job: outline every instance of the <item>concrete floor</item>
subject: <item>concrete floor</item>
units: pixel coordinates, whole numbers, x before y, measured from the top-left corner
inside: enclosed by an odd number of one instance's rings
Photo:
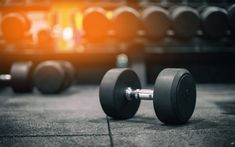
[[[26,146],[92,146],[142,146],[146,147],[151,146],[199,146],[203,147],[228,146],[235,146],[235,85],[199,85],[197,93],[197,103],[195,111],[188,124],[177,126],[167,126],[161,123],[155,115],[151,101],[143,101],[135,117],[131,119],[119,121],[107,118],[103,112],[99,103],[98,92],[98,86],[80,86],[71,88],[62,94],[51,96],[44,96],[36,91],[32,94],[15,94],[9,89],[5,89],[0,92],[0,146],[17,146],[21,147]]]

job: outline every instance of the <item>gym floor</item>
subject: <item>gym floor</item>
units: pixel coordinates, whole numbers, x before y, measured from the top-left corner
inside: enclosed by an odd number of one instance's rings
[[[120,146],[186,146],[203,146],[207,147],[222,146],[235,146],[235,85],[208,85],[197,85],[197,102],[195,111],[188,124],[177,126],[167,126],[162,124],[155,115],[152,102],[150,101],[142,101],[139,110],[134,118],[127,120],[118,121],[106,117],[102,110],[99,102],[98,89],[98,85],[88,86],[74,86],[64,93],[57,95],[53,95],[45,96],[36,91],[32,94],[14,94],[10,88],[2,89],[0,97],[0,146],[30,146]]]

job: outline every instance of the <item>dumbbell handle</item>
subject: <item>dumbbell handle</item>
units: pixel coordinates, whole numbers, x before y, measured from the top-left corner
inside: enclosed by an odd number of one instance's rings
[[[11,79],[11,75],[9,74],[1,74],[0,77],[0,81],[10,81]]]
[[[145,100],[153,100],[153,90],[147,89],[137,89],[133,90],[132,88],[128,87],[125,91],[127,101],[128,100],[138,99]]]

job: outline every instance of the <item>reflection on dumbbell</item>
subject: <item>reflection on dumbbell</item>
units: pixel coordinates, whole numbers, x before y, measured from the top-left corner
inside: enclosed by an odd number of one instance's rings
[[[25,39],[26,34],[29,30],[31,26],[31,22],[28,19],[25,14],[21,13],[8,13],[10,14],[5,14],[2,19],[1,26],[2,33],[4,38],[8,41],[13,43],[17,43],[23,40],[24,37]]]
[[[172,21],[172,28],[174,31],[177,37],[182,38],[190,38],[194,37],[199,29],[200,25],[200,21],[198,12],[195,9],[188,6],[179,6],[175,8],[171,11],[171,16],[170,14]]]
[[[83,18],[83,27],[86,34],[86,36],[89,40],[93,41],[97,41],[102,40],[106,37],[108,31],[108,27],[110,23],[107,17],[106,18],[106,13],[104,9],[99,7],[92,7],[85,10]]]
[[[170,20],[168,11],[160,7],[156,6],[152,6],[145,9],[144,10],[141,14],[142,14],[142,19],[144,26],[144,28],[148,37],[152,39],[159,39],[164,38],[167,32],[170,28]]]
[[[221,38],[226,35],[227,31],[229,27],[228,23],[227,12],[225,9],[213,6],[208,6],[210,7],[206,7],[201,10],[202,28],[203,31],[206,36],[213,39],[217,39]]]
[[[165,69],[161,71],[155,82],[154,90],[146,89],[141,89],[141,84],[139,79],[137,75],[134,71],[130,69],[125,68],[123,69],[112,69],[106,73],[101,82],[99,92],[100,102],[104,112],[109,116],[115,119],[126,119],[130,118],[134,116],[138,109],[140,104],[140,100],[153,100],[154,109],[157,116],[163,123],[168,124],[182,124],[187,122],[191,117],[194,111],[195,106],[196,102],[196,88],[194,80],[190,72],[185,69]]]
[[[32,63],[30,62],[16,62],[11,66],[10,73],[8,74],[2,74],[0,75],[0,79],[1,85],[6,86],[11,86],[12,90],[16,93],[21,93],[32,92],[33,87],[32,82],[31,73],[32,75]]]
[[[34,71],[34,84],[41,93],[46,94],[54,94],[59,93],[67,89],[73,83],[74,79],[74,69],[70,62],[64,61],[44,61],[37,66]]]
[[[140,14],[134,9],[130,7],[120,7],[113,11],[113,23],[114,31],[116,32],[116,36],[121,40],[127,41],[125,40],[130,40],[136,37],[138,33],[138,29],[139,31],[141,27],[142,22],[141,24]]]

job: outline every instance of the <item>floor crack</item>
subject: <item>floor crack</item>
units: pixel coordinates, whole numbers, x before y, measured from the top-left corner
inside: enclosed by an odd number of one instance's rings
[[[113,147],[114,147],[112,134],[111,131],[109,117],[107,115],[106,117],[108,128],[108,132],[110,140],[110,146]]]

